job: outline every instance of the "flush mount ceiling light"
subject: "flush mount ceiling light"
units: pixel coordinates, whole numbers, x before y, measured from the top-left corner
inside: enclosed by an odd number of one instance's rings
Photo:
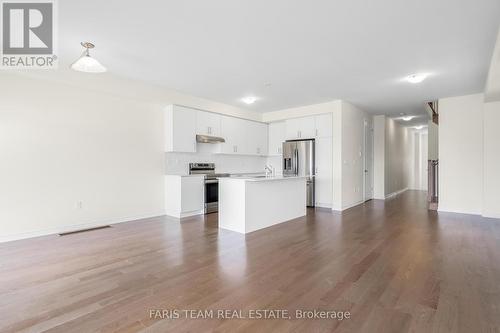
[[[417,74],[413,74],[406,77],[405,80],[406,81],[414,84],[419,83],[425,80],[428,76],[428,74],[426,73],[419,73]]]
[[[244,103],[249,105],[255,103],[258,99],[257,97],[253,96],[248,96],[243,98],[240,100]]]
[[[409,121],[413,119],[414,118],[416,117],[414,116],[404,116],[400,118],[405,121]]]
[[[95,47],[95,45],[89,42],[81,42],[81,44],[85,49],[80,58],[75,61],[71,66],[72,69],[76,71],[91,73],[101,73],[106,72],[107,69],[94,58],[90,57],[89,50]]]
[[[425,126],[421,125],[416,126],[414,128],[418,130],[420,130]]]

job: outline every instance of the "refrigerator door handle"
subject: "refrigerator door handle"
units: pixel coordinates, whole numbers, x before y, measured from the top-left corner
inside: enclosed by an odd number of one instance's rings
[[[295,151],[295,175],[298,175],[299,169],[299,153],[297,148]]]

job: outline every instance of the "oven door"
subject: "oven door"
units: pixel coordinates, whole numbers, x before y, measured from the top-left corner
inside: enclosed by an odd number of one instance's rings
[[[219,211],[218,210],[218,182],[217,178],[212,180],[205,180],[205,196],[204,194],[205,202],[205,212],[206,214]]]

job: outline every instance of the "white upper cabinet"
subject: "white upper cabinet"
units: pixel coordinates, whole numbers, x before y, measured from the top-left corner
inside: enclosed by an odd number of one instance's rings
[[[225,140],[226,142],[221,144],[221,148],[220,152],[226,154],[246,154],[246,145],[247,143],[245,139],[247,130],[246,121],[242,119],[237,118],[228,116],[221,116],[221,135]]]
[[[165,119],[166,125],[166,144],[165,148],[167,152],[196,152],[196,110],[181,106],[173,105],[166,106],[166,115]]]
[[[315,126],[316,128],[315,137],[319,138],[320,137],[331,137],[332,135],[332,116],[329,112],[328,114],[322,114],[314,117],[315,119]]]
[[[268,124],[268,141],[269,139],[268,154],[271,155],[282,155],[282,145],[286,138],[286,131],[285,122],[283,121],[281,122],[276,122]]]
[[[300,118],[295,118],[286,120],[286,140],[303,139],[310,139],[315,137],[315,121],[314,117],[304,117]]]
[[[201,111],[196,111],[196,134],[214,136],[220,136],[221,116],[217,114],[209,112]]]
[[[246,153],[250,155],[267,155],[268,135],[267,124],[250,121],[246,121],[247,130],[246,135],[246,141],[247,145],[246,149]]]
[[[252,155],[266,156],[268,153],[268,124],[246,120],[234,117],[196,110],[188,107],[173,105],[166,107],[166,141],[165,146],[167,152],[197,152],[196,134],[222,137],[226,141],[223,143],[217,144],[213,152],[225,154]]]
[[[328,113],[315,116],[296,118],[286,120],[286,139],[289,140],[306,139],[310,139],[320,137],[332,137],[332,115]]]
[[[249,155],[267,155],[268,137],[267,124],[261,123],[228,116],[221,116],[221,135],[225,140],[227,142],[221,144],[220,153],[226,154]]]

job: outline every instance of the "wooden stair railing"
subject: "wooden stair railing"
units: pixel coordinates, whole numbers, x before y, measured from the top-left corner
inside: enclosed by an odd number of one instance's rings
[[[432,121],[437,125],[439,125],[439,116],[437,108],[437,103],[433,102],[428,102],[428,105],[432,111]]]

